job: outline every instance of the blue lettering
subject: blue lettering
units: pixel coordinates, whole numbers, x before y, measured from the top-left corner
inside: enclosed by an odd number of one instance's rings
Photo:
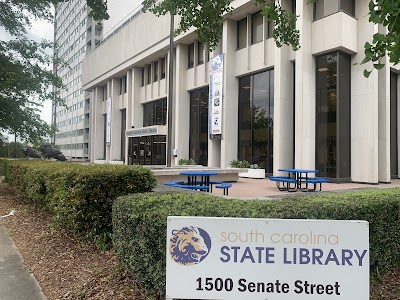
[[[359,254],[357,250],[354,250],[355,253],[359,261],[359,266],[362,266],[362,263],[363,259],[367,252],[367,250],[364,250],[362,254],[361,253],[361,257]]]
[[[310,263],[309,250],[305,248],[300,248],[300,264],[308,264]]]
[[[237,256],[238,252],[238,250],[241,248],[237,246],[234,246],[230,248],[233,250],[234,250],[234,261],[235,263],[238,262]]]
[[[253,262],[251,263],[255,263],[255,261],[253,257],[252,253],[249,247],[246,247],[246,248],[240,262],[243,263],[245,259],[249,259]]]
[[[321,249],[315,248],[317,249],[312,249],[312,254],[313,260],[312,264],[316,264],[317,261],[319,265],[323,265],[322,261],[320,260],[323,256],[323,251]],[[317,253],[318,251],[318,255]]]
[[[266,249],[265,247],[266,251],[266,263],[274,263],[273,257],[274,259],[274,253],[269,253],[274,251],[274,248],[267,247]]]
[[[336,263],[336,265],[340,265],[336,255],[334,249],[331,249],[329,252],[329,253],[326,259],[325,264],[326,265],[330,262],[332,261]]]
[[[351,259],[353,256],[353,254],[351,250],[347,249],[343,249],[342,252],[342,265],[346,265],[346,263],[347,261],[348,265],[352,266],[353,265],[351,261]]]
[[[229,251],[230,250],[228,246],[224,246],[222,247],[221,248],[221,254],[226,256],[226,258],[220,257],[220,260],[223,262],[229,262],[230,260],[230,256],[229,252],[225,252],[225,251]]]
[[[285,248],[284,249],[284,264],[292,264],[292,262],[291,261],[287,259],[288,254],[287,251],[289,249]]]

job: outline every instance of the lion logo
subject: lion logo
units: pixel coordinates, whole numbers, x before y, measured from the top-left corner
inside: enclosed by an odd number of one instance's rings
[[[172,258],[175,262],[181,265],[186,266],[191,266],[199,263],[205,259],[209,253],[211,248],[211,240],[209,234],[204,230],[202,228],[190,226],[191,227],[184,227],[179,230],[173,230],[170,240],[169,250]]]

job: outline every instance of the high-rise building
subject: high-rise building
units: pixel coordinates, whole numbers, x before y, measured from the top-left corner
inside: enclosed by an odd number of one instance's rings
[[[56,46],[53,56],[62,62],[54,65],[54,72],[61,77],[66,88],[60,91],[60,95],[64,102],[63,105],[54,103],[52,107],[52,123],[57,129],[52,141],[56,144],[68,159],[89,159],[90,117],[90,98],[88,93],[83,92],[81,83],[82,75],[81,63],[86,54],[92,51],[101,44],[104,35],[105,39],[130,21],[135,14],[140,13],[139,2],[130,0],[108,1],[110,20],[97,22],[89,14],[91,9],[87,5],[85,0],[71,0],[58,4],[55,10],[54,39]]]

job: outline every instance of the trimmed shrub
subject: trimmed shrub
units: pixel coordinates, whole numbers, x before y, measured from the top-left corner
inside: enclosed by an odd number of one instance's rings
[[[112,227],[111,215],[113,202],[117,197],[131,193],[148,192],[156,186],[156,180],[152,172],[147,168],[139,166],[111,165],[83,165],[71,163],[51,162],[12,161],[9,182],[16,189],[26,202],[47,210],[53,213],[55,223],[63,226],[75,233],[80,233],[102,246],[106,245],[111,241]]]
[[[400,264],[400,188],[381,190],[374,190],[336,194],[325,194],[272,201],[253,200],[249,201],[216,197],[208,194],[186,193],[149,193],[130,195],[118,198],[113,204],[113,235],[114,249],[120,261],[137,277],[148,294],[163,295],[165,290],[166,240],[167,216],[200,216],[223,217],[258,218],[302,219],[367,220],[370,224],[369,228],[370,236],[370,264],[372,273],[381,272]]]

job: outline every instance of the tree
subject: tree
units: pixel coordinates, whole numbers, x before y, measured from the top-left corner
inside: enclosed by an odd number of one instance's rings
[[[0,42],[0,129],[10,133],[17,133],[21,136],[24,136],[27,141],[50,134],[50,127],[40,117],[38,113],[45,100],[49,99],[60,101],[59,97],[50,91],[50,86],[62,87],[62,80],[52,73],[49,67],[53,65],[53,57],[45,52],[53,48],[53,43],[48,41],[35,42],[26,38],[26,28],[30,27],[32,18],[52,20],[51,7],[57,1],[45,0],[36,1],[24,0],[0,1],[0,24],[10,36],[9,40]]]
[[[199,40],[204,43],[208,43],[210,49],[214,49],[218,43],[221,36],[221,26],[224,14],[229,13],[232,9],[230,0],[163,0],[159,1],[155,0],[143,0],[143,10],[151,12],[158,16],[171,13],[180,16],[181,20],[179,26],[175,31],[175,35],[185,32],[193,26],[197,29]],[[400,18],[398,18],[400,11],[400,1],[386,0],[371,0],[369,3],[369,20],[375,24],[379,24],[387,27],[387,33],[378,33],[373,36],[372,42],[365,43],[364,48],[365,58],[361,63],[363,64],[371,61],[375,69],[381,69],[385,65],[382,61],[388,54],[390,63],[397,64],[400,62]],[[299,32],[295,27],[297,16],[281,7],[280,1],[259,0],[255,0],[256,5],[263,5],[262,14],[267,15],[275,24],[273,35],[277,46],[280,47],[285,44],[290,46],[295,50],[300,49],[299,38]],[[372,71],[364,70],[364,74],[367,78]],[[307,0],[309,4],[319,0]]]

